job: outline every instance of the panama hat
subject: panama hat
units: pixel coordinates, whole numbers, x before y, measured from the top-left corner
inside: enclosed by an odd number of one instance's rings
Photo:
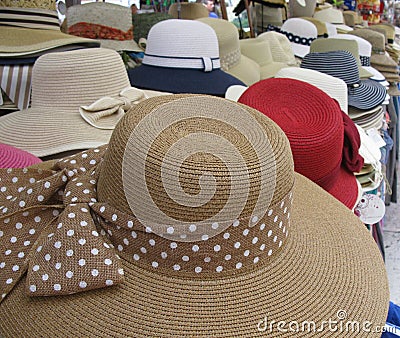
[[[310,49],[311,42],[318,38],[318,33],[317,29],[314,24],[304,19],[298,18],[290,18],[285,21],[281,28],[281,33],[285,34],[291,43],[292,48],[294,53],[296,57],[302,58],[309,53]]]
[[[213,28],[206,24],[197,20],[171,19],[156,23],[149,31],[146,50],[141,66],[127,70],[132,86],[140,88],[175,93],[186,93],[209,94],[223,97],[228,87],[232,85],[244,85],[244,83],[235,77],[221,70],[218,39]]]
[[[67,32],[72,35],[90,38],[98,40],[101,44],[101,48],[109,48],[118,51],[131,51],[142,52],[142,50],[133,38],[132,14],[130,8],[112,3],[100,2],[93,2],[80,5],[76,5],[68,7],[66,16],[67,24]]]
[[[260,39],[252,38],[240,40],[240,45],[241,53],[246,56],[255,61],[260,67],[260,80],[273,77],[276,73],[280,69],[286,66],[284,62],[277,62],[273,60],[272,53],[270,49],[267,41]]]
[[[27,152],[12,146],[6,144],[0,143],[0,168],[22,168],[30,166],[34,164],[42,162],[39,158]]]
[[[376,82],[368,79],[360,80],[357,63],[353,55],[347,51],[329,51],[331,52],[311,53],[306,55],[301,64],[301,68],[312,69],[342,79],[348,85],[348,105],[361,109],[367,110],[382,104],[386,97],[387,89]]]
[[[348,209],[308,179],[294,172],[289,142],[280,128],[263,114],[249,107],[220,98],[201,95],[171,95],[150,99],[137,105],[120,120],[107,147],[92,149],[61,160],[49,171],[0,171],[0,195],[8,210],[1,212],[0,259],[2,271],[0,275],[0,335],[6,338],[24,336],[34,337],[77,336],[181,337],[266,337],[271,321],[301,322],[314,321],[319,329],[323,321],[344,318],[361,323],[368,320],[374,326],[384,325],[389,303],[388,283],[382,256],[364,224]],[[274,325],[270,334],[285,337],[293,336],[293,332],[282,332]],[[344,332],[318,332],[314,336],[343,337]],[[378,338],[381,334],[361,331],[356,336]],[[5,199],[10,192],[17,197],[15,201]],[[25,190],[17,193],[19,185],[25,185]],[[64,200],[57,203],[57,197],[62,195]]]
[[[356,61],[358,67],[359,73],[360,78],[369,78],[373,75],[361,66],[361,61],[359,55],[358,49],[358,45],[356,41],[350,39],[350,40],[341,39],[336,37],[325,39],[318,39],[312,42],[310,46],[310,53],[326,52],[333,51],[337,51],[344,50],[350,52],[354,57]]]
[[[61,47],[72,49],[86,47],[98,47],[100,43],[94,40],[78,37],[62,33],[59,26],[57,12],[51,10],[32,8],[24,8],[2,7],[0,10],[0,24],[1,28],[0,41],[0,57],[7,58],[24,57],[28,57],[46,52]]]
[[[39,157],[60,153],[66,151],[84,149],[101,145],[107,143],[116,123],[126,109],[140,98],[137,94],[137,89],[132,93],[123,61],[117,52],[109,49],[99,48],[90,48],[73,51],[46,54],[38,58],[33,68],[32,83],[32,99],[31,108],[11,113],[0,117],[0,142],[20,148]],[[96,101],[105,97],[101,102]]]
[[[272,31],[268,31],[258,35],[256,38],[264,40],[268,42],[274,62],[280,62],[284,63],[288,66],[297,66],[297,62],[289,40],[284,34],[278,32]]]
[[[209,17],[198,19],[198,21],[203,22],[213,28],[217,36],[218,41],[221,69],[227,73],[237,78],[247,85],[250,85],[260,80],[260,67],[256,62],[242,53],[240,49],[239,34],[235,25],[227,20],[216,20]]]
[[[177,19],[196,20],[194,19],[205,18],[209,16],[207,8],[200,3],[186,2],[174,2],[169,8],[168,14],[172,16],[172,18]]]
[[[306,82],[310,84],[315,86],[326,93],[332,98],[336,100],[340,106],[341,110],[347,114],[348,110],[347,86],[345,82],[340,79],[323,73],[315,70],[295,67],[287,67],[281,69],[275,74],[275,78],[290,78],[295,79]]]
[[[356,201],[358,194],[354,173],[362,168],[362,159],[358,153],[360,139],[355,127],[351,135],[345,125],[349,119],[346,114],[342,112],[337,102],[315,86],[299,80],[287,78],[276,78],[261,81],[249,87],[241,96],[238,102],[246,104],[260,111],[275,121],[283,130],[289,139],[294,159],[295,171],[307,177],[322,187],[351,209]],[[350,150],[345,147],[344,139],[353,139],[354,143]]]
[[[342,32],[346,33],[353,30],[354,29],[350,27],[346,25],[345,24],[343,14],[344,13],[340,10],[335,8],[327,8],[329,9],[325,9],[318,11],[316,11],[313,16],[315,18],[321,21],[330,23],[335,25],[335,26],[338,31],[338,32]]]

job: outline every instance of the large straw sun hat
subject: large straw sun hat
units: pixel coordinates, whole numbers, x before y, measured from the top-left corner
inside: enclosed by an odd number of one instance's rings
[[[1,212],[0,263],[0,291],[3,296],[0,305],[0,335],[4,337],[59,337],[63,336],[144,337],[291,337],[294,333],[281,331],[271,322],[315,322],[318,329],[329,319],[344,322],[371,322],[374,327],[384,325],[389,303],[387,279],[381,254],[367,229],[351,211],[311,181],[294,172],[289,142],[282,130],[263,114],[249,107],[220,98],[201,95],[171,95],[150,99],[137,105],[120,120],[107,148],[93,149],[62,160],[49,171],[28,170],[0,170],[1,183],[0,196],[9,209]],[[318,337],[344,337],[346,331],[325,329],[311,333]],[[380,333],[365,332],[361,328],[356,337],[380,337]],[[10,192],[17,198],[11,201],[5,198]],[[309,336],[310,332],[299,332],[295,336]],[[27,188],[18,193],[20,184]]]

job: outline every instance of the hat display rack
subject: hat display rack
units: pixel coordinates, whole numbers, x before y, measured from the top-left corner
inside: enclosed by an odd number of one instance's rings
[[[365,0],[239,0],[227,5],[224,0],[217,1],[219,18],[209,17],[208,9],[200,1],[172,0],[139,0],[139,8],[110,1],[50,0],[0,1],[0,337],[98,336],[103,337],[293,337],[292,332],[280,330],[274,323],[322,323],[330,318],[385,327],[391,293],[385,262],[385,207],[397,202],[400,98],[400,30],[396,25],[397,15],[384,0],[382,5]],[[315,337],[346,337],[347,332],[313,331]],[[357,337],[389,338],[377,332],[357,332]],[[249,22],[248,34],[241,18],[244,11]],[[299,330],[295,336],[309,336]]]

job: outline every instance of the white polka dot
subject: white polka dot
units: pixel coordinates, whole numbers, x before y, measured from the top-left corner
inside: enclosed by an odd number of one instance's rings
[[[71,229],[67,231],[67,236],[71,237],[72,236],[74,235],[74,230]]]
[[[55,291],[60,291],[61,289],[61,285],[59,284],[55,284],[54,283],[53,288]]]
[[[260,247],[260,250],[263,251],[265,249],[266,245],[264,244],[263,243]]]
[[[216,272],[220,272],[224,269],[223,268],[222,266],[217,266],[216,271]]]
[[[31,235],[35,234],[36,230],[32,228],[32,229],[29,230],[29,234]],[[28,245],[29,245],[29,244],[28,243]]]
[[[13,177],[12,180],[13,183],[17,183],[18,182],[18,178],[17,177]]]
[[[147,233],[152,233],[152,231],[151,227],[146,226],[145,231]]]
[[[61,243],[62,242],[58,241],[54,243],[54,247],[58,249],[61,247]]]
[[[240,223],[239,220],[235,220],[232,225],[234,226],[232,227],[236,227],[239,226]]]
[[[13,271],[15,272],[19,270],[19,266],[18,265],[14,265],[12,268]]]
[[[36,179],[34,178],[30,178],[29,181],[31,183],[35,183]]]
[[[157,263],[159,262],[154,261],[153,260],[152,265],[153,268],[157,268],[159,264]]]
[[[66,274],[67,279],[68,278],[72,278],[73,276],[73,272],[71,271],[67,271]]]
[[[197,228],[198,227],[194,224],[191,224],[189,227],[189,231],[191,232],[195,232]]]
[[[142,253],[147,253],[147,249],[145,247],[141,247],[140,250]]]
[[[80,281],[79,283],[79,287],[82,288],[86,288],[87,287],[87,283],[84,281]]]
[[[51,233],[47,235],[48,238],[52,238],[55,234],[53,233]]]
[[[91,251],[91,252],[93,255],[97,255],[99,252],[97,248],[93,248]]]
[[[17,242],[17,239],[14,235],[12,238],[11,236],[10,242],[13,243]]]
[[[280,221],[279,226],[279,228],[282,228],[283,223],[284,222]]]
[[[2,212],[5,213],[8,211],[8,208],[3,208]]]
[[[59,262],[55,264],[55,269],[59,270],[61,268],[62,264]]]
[[[272,251],[271,248],[268,252],[268,256],[271,256],[272,255]]]
[[[244,255],[246,257],[248,257],[250,253],[250,250],[245,250]]]
[[[271,216],[273,212],[273,211],[271,208],[268,212],[268,216]]]
[[[283,208],[284,204],[284,201],[282,201],[280,207],[281,208]]]
[[[79,199],[76,197],[72,197],[71,200],[71,202],[75,202]]]
[[[76,164],[76,160],[74,159],[69,162],[72,164]]]
[[[287,211],[287,207],[285,207],[284,209],[284,213],[285,215]]]
[[[204,260],[204,262],[209,263],[211,261],[211,257],[205,257]]]
[[[29,289],[31,292],[35,292],[37,288],[36,289],[36,285],[30,285]]]
[[[92,159],[92,160],[88,163],[92,165],[96,164],[96,160]],[[99,151],[97,148],[97,153]],[[96,152],[96,151],[95,150],[95,152]]]
[[[221,248],[220,245],[215,245],[214,248],[215,253],[216,252],[220,251]]]
[[[112,264],[112,260],[107,258],[107,259],[104,260],[104,264],[107,265],[111,265]]]
[[[269,238],[272,234],[272,230],[269,230],[267,235],[268,235]]]
[[[10,218],[5,218],[3,222],[6,224],[10,222]],[[22,228],[22,225],[21,226]]]
[[[15,227],[17,228],[15,229],[19,229],[18,230],[22,228],[23,224],[22,226],[22,223],[18,222],[19,223],[16,223]]]
[[[6,280],[6,284],[10,284],[14,281],[12,280],[14,279],[10,278]]]
[[[234,246],[237,250],[240,246],[242,244],[240,242],[236,242],[234,245]]]
[[[230,237],[230,233],[224,233],[223,238],[225,239],[229,239]]]
[[[77,184],[76,182],[76,186],[82,186],[84,184],[82,182],[78,182]]]
[[[4,234],[3,231],[0,230],[0,237],[3,237]]]
[[[118,251],[123,251],[123,246],[122,245],[118,245],[117,247]]]
[[[173,234],[175,230],[173,227],[168,227],[167,230],[168,235],[169,234]]]
[[[114,214],[112,216],[112,221],[116,221],[118,217],[116,216],[118,215]]]
[[[79,266],[85,266],[86,264],[86,263],[85,259],[80,259],[78,262]]]
[[[240,262],[239,261],[236,265],[236,269],[240,269],[241,268],[243,264]]]
[[[24,207],[26,205],[25,201],[20,201],[19,204],[20,207]]]
[[[69,216],[67,217],[72,219],[76,217],[75,213],[70,213],[67,215]]]
[[[83,158],[87,158],[88,156],[88,154],[86,153],[84,153],[80,156]]]
[[[188,256],[184,256],[183,255],[182,260],[187,262],[188,260],[189,262],[189,257]]]
[[[132,221],[128,221],[127,224],[128,228],[132,228],[133,226],[133,222]]]
[[[255,223],[258,222],[258,216],[253,216],[251,221],[253,222],[251,223]]]
[[[44,184],[44,186],[46,189],[50,188],[51,185],[50,182],[46,181]]]
[[[286,231],[286,227],[283,227],[282,232],[285,233]]]
[[[8,189],[7,188],[3,186],[4,187],[1,187],[0,191],[3,192],[4,192]]]
[[[281,247],[282,245],[282,241],[280,241],[278,246]]]
[[[60,223],[58,223],[57,227],[58,229],[62,228],[63,224],[61,221]]]
[[[17,256],[19,257],[17,258],[22,258],[26,255],[25,254],[24,252],[19,252]]]
[[[1,262],[0,264],[0,268],[4,268],[5,266],[5,262]]]
[[[195,268],[195,272],[198,273],[200,273],[202,270],[202,268],[198,266],[198,267]]]
[[[83,207],[81,209],[82,212],[87,213],[88,211],[88,209]]]
[[[83,192],[85,194],[89,194],[90,192],[90,190],[88,189],[84,189]]]
[[[44,258],[46,261],[50,261],[51,257],[51,255],[50,254],[46,254],[44,257]]]
[[[150,239],[149,242],[149,243],[151,246],[155,246],[155,240],[154,239]]]
[[[73,256],[73,251],[74,250],[70,249],[66,251],[66,256],[70,257]]]
[[[96,277],[97,276],[99,275],[99,271],[97,269],[93,269],[91,272],[92,276]]]
[[[121,267],[120,269],[119,267],[118,272],[120,275],[124,275],[124,271]]]
[[[36,272],[37,271],[40,269],[39,265],[34,265],[32,268],[32,270]]]
[[[177,247],[177,243],[175,242],[171,242],[170,245],[171,249],[176,249]]]
[[[134,260],[138,261],[140,257],[138,254],[134,254],[133,256]]]
[[[85,221],[81,221],[80,224],[82,226],[87,226],[88,223]]]
[[[211,228],[215,230],[218,229],[219,225],[217,222],[213,222],[215,223],[212,223],[211,227],[213,227]]]
[[[38,195],[37,200],[38,198],[38,201],[42,202],[44,200],[44,196],[42,195]]]
[[[78,241],[78,242],[80,245],[84,245],[86,243],[86,239],[82,238],[81,237]]]
[[[196,252],[199,251],[199,246],[197,245],[193,245],[192,247],[192,251]]]
[[[278,219],[278,216],[275,216],[274,219],[274,223],[276,223]]]
[[[11,254],[13,252],[9,249],[5,251],[5,255],[7,256]]]
[[[134,231],[132,231],[131,234],[132,237],[136,239],[137,237],[137,233]]]
[[[28,196],[29,195],[33,192],[32,188],[29,188],[27,191]]]
[[[201,239],[204,241],[208,240],[209,236],[206,234],[205,234],[201,236]]]
[[[124,237],[123,242],[125,245],[129,245],[129,241],[126,237],[125,239]]]
[[[173,266],[173,268],[175,271],[179,271],[181,269],[180,265],[176,264]]]
[[[42,276],[42,280],[45,281],[47,281],[49,277],[48,274],[43,274]]]
[[[228,261],[231,259],[231,255],[229,254],[225,256],[224,259]]]
[[[249,231],[249,229],[246,229],[243,231],[243,235],[246,236],[248,235]]]
[[[253,260],[254,265],[255,264],[259,262],[259,257],[255,257]]]
[[[166,259],[168,255],[167,254],[166,252],[161,252],[161,255],[162,259]]]
[[[109,286],[113,285],[113,281],[108,279],[109,280],[105,280],[107,281],[105,282],[107,286]]]
[[[105,248],[110,248],[110,245],[109,244],[104,242],[103,245]]]
[[[98,237],[99,235],[97,231],[94,230],[91,232],[93,236]]]
[[[274,242],[278,241],[277,240],[277,236],[274,236],[273,241]]]
[[[266,225],[264,224],[266,223],[262,223],[260,226],[260,229],[261,231],[264,230]]]

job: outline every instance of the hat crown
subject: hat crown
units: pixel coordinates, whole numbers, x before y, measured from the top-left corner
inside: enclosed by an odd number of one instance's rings
[[[310,46],[310,53],[317,52],[322,52],[337,51],[342,50],[350,52],[354,57],[357,63],[360,64],[360,62],[357,42],[353,40],[346,40],[334,37],[333,38],[323,39],[317,39],[312,42]]]
[[[272,53],[268,42],[261,39],[251,38],[253,39],[245,39],[240,41],[240,45],[242,54],[257,62],[260,66],[264,66],[272,63],[273,61]]]
[[[370,29],[359,29],[348,33],[363,38],[369,42],[372,46],[372,50],[375,51],[384,51],[385,49],[385,36],[382,34],[376,31],[374,31]]]
[[[344,19],[342,11],[338,9],[332,8],[327,8],[329,9],[324,9],[320,11],[315,12],[313,16],[315,18],[321,21],[330,23],[335,24],[344,24]]]
[[[296,60],[290,42],[287,37],[283,34],[277,32],[271,31],[261,33],[261,34],[257,36],[257,39],[262,39],[267,41],[269,45],[273,59],[274,61],[279,62],[287,63],[288,65],[292,65],[296,64]]]
[[[200,21],[190,20],[171,19],[156,23],[150,30],[147,39],[147,45],[145,55],[143,59],[143,64],[162,67],[208,69],[209,65],[213,69],[220,68],[219,51],[218,40],[215,32],[211,27]]]
[[[70,111],[79,114],[78,108],[82,105],[92,104],[95,101],[104,96],[110,96],[119,94],[122,89],[130,86],[129,80],[122,60],[118,53],[112,50],[100,48],[89,48],[72,51],[48,53],[38,58],[33,68],[32,81],[32,108],[49,108]]]
[[[298,18],[291,18],[287,20],[286,20],[283,25],[282,24],[281,30],[286,33],[291,33],[298,36],[306,38],[317,38],[318,34],[316,26],[312,23],[304,19]]]
[[[158,267],[171,273],[188,273],[196,275],[194,268],[201,267],[201,272],[219,273],[217,266],[224,265],[224,273],[250,267],[259,262],[266,260],[284,244],[288,229],[291,193],[294,177],[292,157],[286,136],[278,126],[254,109],[223,99],[199,95],[175,95],[149,99],[145,104],[138,104],[120,120],[110,140],[109,147],[101,168],[98,184],[98,199],[131,216],[137,224],[137,239],[146,243],[151,239],[161,245],[156,248],[156,257],[139,251],[140,247],[131,247],[141,259],[137,262],[151,268],[152,261],[156,260]],[[161,251],[169,254],[162,264],[159,259]],[[232,255],[232,261],[224,260],[225,255]],[[246,249],[251,249],[251,254],[244,254]],[[171,246],[175,251],[170,256]]]
[[[372,46],[370,42],[363,38],[355,35],[341,34],[339,34],[334,38],[348,40],[355,40],[358,46],[358,52],[360,57],[370,57],[372,52]]]

